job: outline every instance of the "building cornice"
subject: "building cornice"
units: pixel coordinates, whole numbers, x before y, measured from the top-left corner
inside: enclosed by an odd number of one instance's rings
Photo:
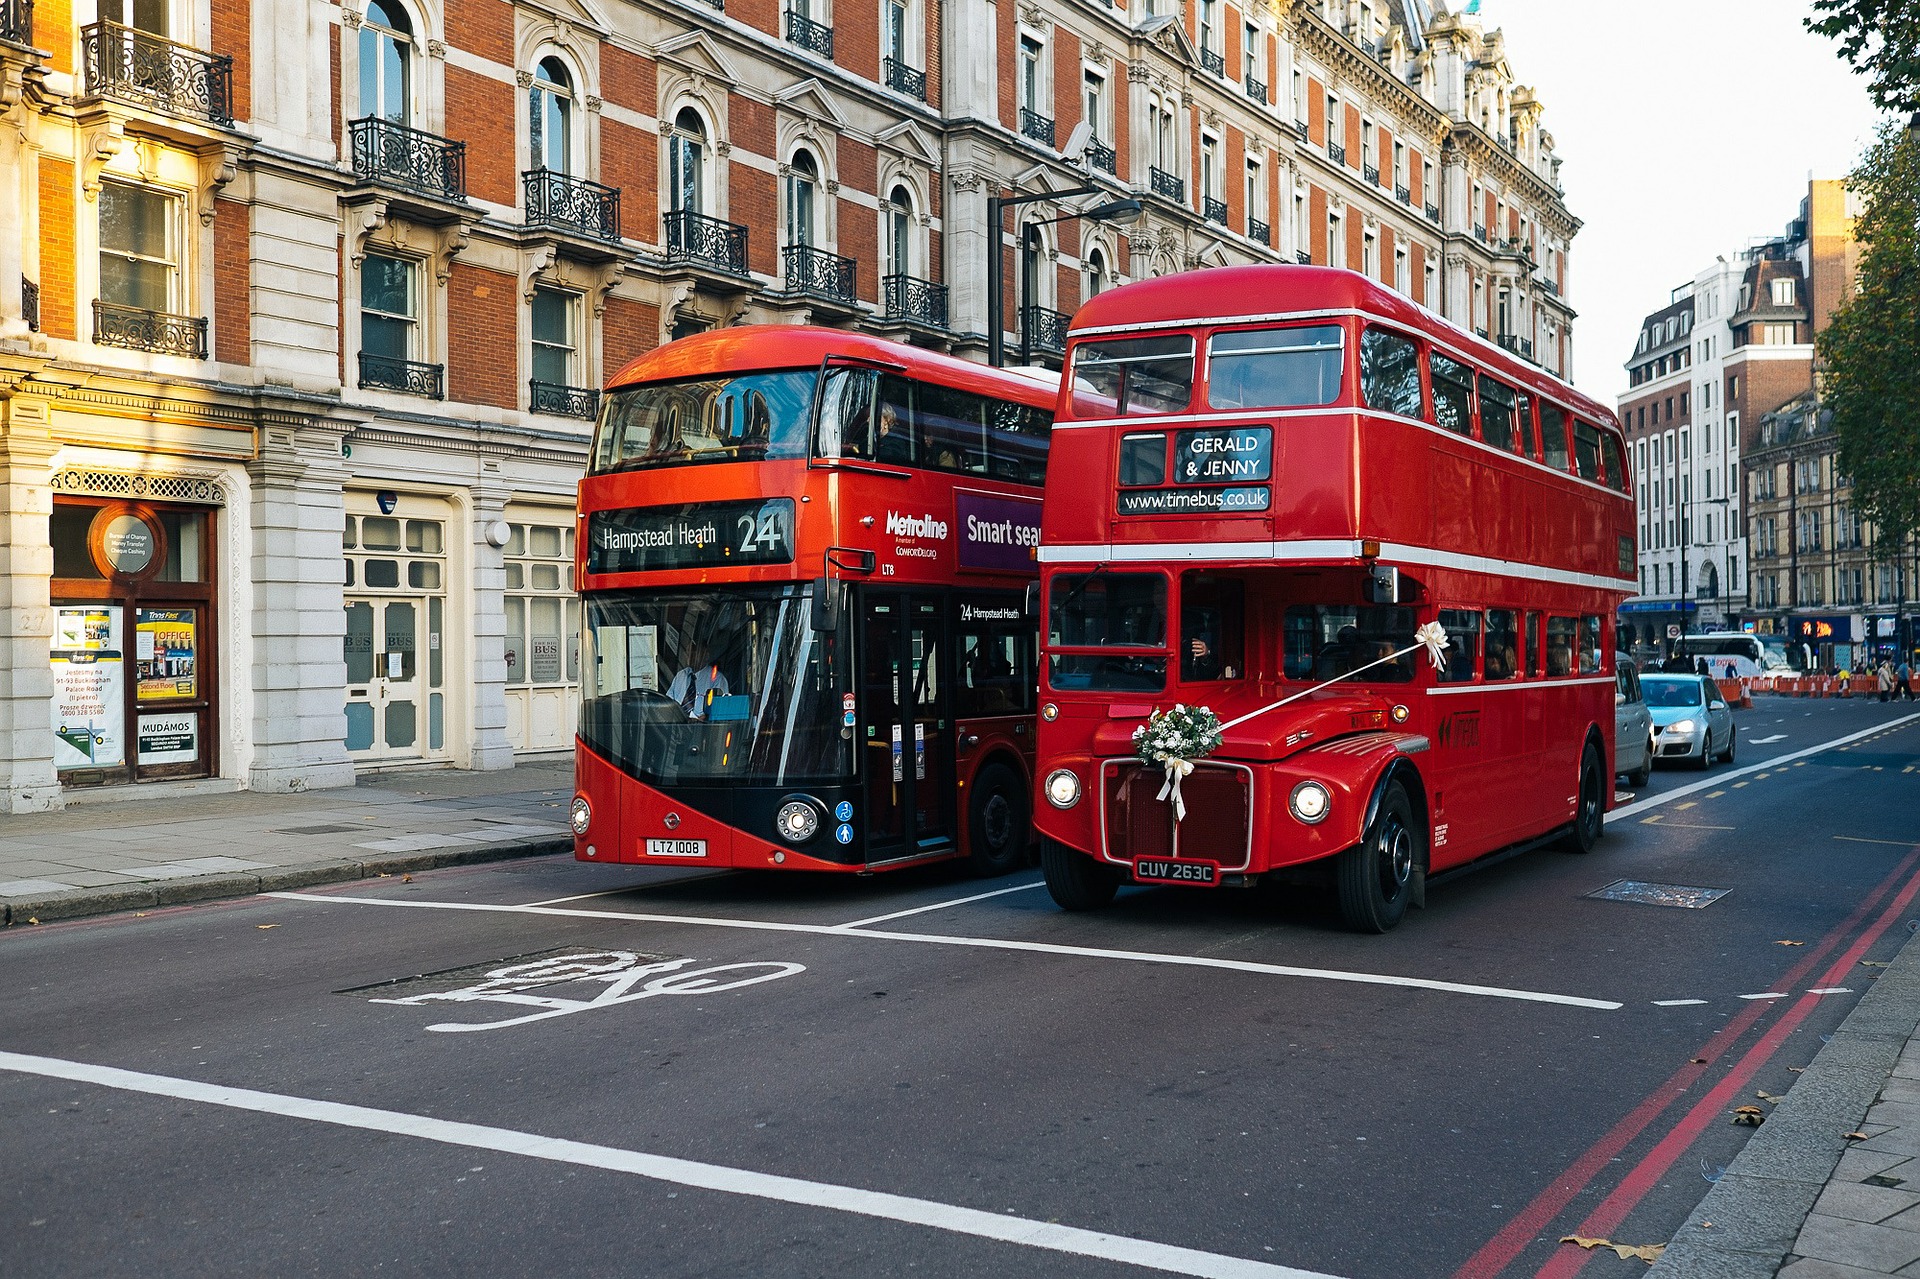
[[[1417,133],[1437,149],[1444,141],[1452,124],[1447,114],[1416,91],[1388,67],[1365,54],[1314,10],[1310,0],[1292,0],[1291,8],[1282,10],[1281,20],[1291,22],[1296,43],[1319,56],[1328,67],[1351,80],[1387,90],[1380,97],[1391,96],[1392,104],[1401,109],[1401,121],[1418,120],[1424,127],[1406,132],[1406,137]]]

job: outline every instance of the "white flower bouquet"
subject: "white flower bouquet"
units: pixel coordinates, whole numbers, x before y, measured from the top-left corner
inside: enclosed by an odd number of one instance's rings
[[[1192,707],[1176,704],[1171,710],[1153,712],[1146,723],[1135,728],[1132,738],[1136,753],[1143,763],[1160,766],[1172,759],[1192,760],[1205,758],[1222,745],[1222,725],[1217,716],[1206,706]]]

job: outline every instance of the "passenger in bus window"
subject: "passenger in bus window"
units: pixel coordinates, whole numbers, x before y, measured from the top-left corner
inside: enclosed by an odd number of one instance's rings
[[[885,403],[880,408],[878,426],[874,447],[874,460],[904,465],[912,460],[912,442],[908,432],[903,425],[900,411],[893,403]]]
[[[1485,678],[1489,680],[1503,680],[1515,678],[1521,673],[1519,666],[1517,616],[1512,610],[1488,610],[1485,665]]]
[[[1546,649],[1547,655],[1547,675],[1551,677],[1567,676],[1573,674],[1575,625],[1573,618],[1552,617],[1548,620]]]
[[[1481,615],[1475,610],[1443,610],[1439,614],[1440,623],[1447,633],[1449,642],[1446,652],[1446,665],[1437,675],[1440,682],[1469,682],[1475,677],[1481,633]]]

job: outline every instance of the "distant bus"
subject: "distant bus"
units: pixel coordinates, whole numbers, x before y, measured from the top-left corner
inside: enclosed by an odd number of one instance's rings
[[[1785,637],[1767,636],[1744,632],[1712,632],[1686,635],[1673,642],[1675,651],[1685,657],[1707,656],[1716,676],[1721,674],[1720,664],[1713,659],[1732,657],[1743,658],[1752,663],[1755,670],[1740,670],[1740,674],[1782,675],[1796,673]]]

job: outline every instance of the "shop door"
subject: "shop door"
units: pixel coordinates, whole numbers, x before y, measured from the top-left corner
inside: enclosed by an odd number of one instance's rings
[[[351,756],[371,763],[421,758],[424,754],[422,724],[422,691],[418,639],[427,601],[422,599],[388,597],[350,598],[345,602],[346,626],[344,653],[347,669],[346,746]]]
[[[953,764],[947,703],[947,645],[941,604],[936,596],[870,592],[861,609],[863,730],[869,863],[917,857],[950,849],[953,844]]]

